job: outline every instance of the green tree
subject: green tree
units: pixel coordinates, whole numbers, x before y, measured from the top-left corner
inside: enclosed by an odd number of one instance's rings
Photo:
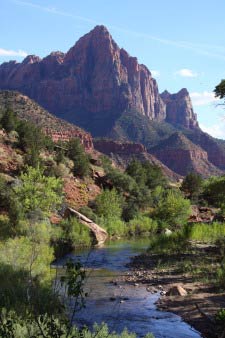
[[[167,181],[163,173],[162,172],[161,168],[156,165],[150,163],[146,161],[146,162],[143,163],[143,168],[145,169],[146,175],[146,184],[149,189],[154,189],[158,186],[166,187]]]
[[[136,181],[138,185],[143,185],[145,184],[147,179],[147,175],[145,170],[141,162],[135,159],[128,164],[128,165],[125,172],[130,176]]]
[[[158,205],[155,210],[154,215],[156,218],[176,228],[177,227],[185,224],[187,221],[190,214],[190,201],[184,198],[183,198],[182,194],[178,191],[172,190],[171,189],[166,192],[166,196],[159,201]]]
[[[215,96],[220,98],[221,99],[225,97],[225,79],[223,79],[215,88],[214,90],[215,94]]]
[[[101,194],[97,196],[96,201],[96,212],[98,216],[102,216],[108,218],[120,218],[122,213],[122,199],[115,189],[110,190],[106,189]]]
[[[15,115],[12,110],[8,109],[3,113],[3,115],[0,121],[0,122],[2,126],[6,131],[6,132],[10,132],[16,129],[17,124],[17,120],[15,116]]]
[[[59,178],[51,177],[46,177],[43,173],[43,169],[37,168],[27,167],[27,171],[20,176],[21,184],[14,188],[15,198],[20,204],[25,214],[30,214],[38,210],[42,212],[47,215],[61,204],[63,195],[62,194],[62,182]]]
[[[225,176],[220,176],[222,177],[211,177],[207,180],[205,182],[203,189],[203,197],[210,205],[224,209],[225,209]]]
[[[67,154],[69,158],[73,161],[74,165],[74,170],[73,168],[74,175],[76,175],[82,177],[87,176],[90,171],[90,164],[88,155],[85,152],[83,147],[80,142],[80,140],[76,138],[77,139],[71,139],[68,143],[68,149]]]
[[[198,198],[202,190],[203,182],[203,180],[201,176],[195,173],[189,173],[184,179],[183,181],[180,189],[184,192],[185,196],[189,198],[193,201],[196,201]]]

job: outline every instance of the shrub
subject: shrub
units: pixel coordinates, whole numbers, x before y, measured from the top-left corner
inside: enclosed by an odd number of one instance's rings
[[[110,217],[103,217],[103,216],[99,218],[98,217],[97,221],[108,233],[110,237],[121,237],[125,235],[126,233],[126,224],[120,219],[112,216]]]
[[[173,227],[177,227],[186,224],[187,221],[190,214],[190,201],[186,199],[184,199],[180,192],[172,190],[168,190],[165,197],[159,201],[158,205],[155,210],[154,215],[154,217],[169,224]]]
[[[120,218],[122,213],[122,199],[115,189],[110,190],[106,189],[99,195],[97,197],[95,201],[96,205],[95,207],[96,211],[97,216],[102,216],[105,218]]]
[[[88,155],[86,154],[82,145],[81,144],[79,139],[71,139],[68,143],[68,149],[67,153],[68,157],[72,160],[74,164],[73,173],[78,176],[83,177],[89,174],[90,170],[90,164]]]
[[[127,229],[129,235],[133,236],[140,235],[145,236],[151,234],[156,233],[158,226],[157,222],[146,216],[140,215],[138,215],[138,216],[129,222]]]
[[[91,245],[92,241],[91,235],[89,230],[86,225],[79,223],[79,222],[75,217],[67,219],[60,223],[61,232],[60,239],[65,241],[69,244],[68,245],[75,248],[77,246],[86,246]]]
[[[193,201],[196,201],[198,198],[202,190],[203,182],[203,180],[201,176],[195,173],[189,173],[184,179],[181,186],[181,191],[183,191],[185,195]]]

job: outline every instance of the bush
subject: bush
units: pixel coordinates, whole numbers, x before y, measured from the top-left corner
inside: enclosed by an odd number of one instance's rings
[[[163,199],[159,201],[158,205],[155,210],[154,215],[155,218],[165,222],[169,224],[173,227],[175,228],[180,226],[186,224],[191,211],[190,210],[190,201],[183,198],[183,197],[179,191],[169,190],[166,192],[166,196]]]
[[[122,213],[122,199],[115,189],[110,190],[106,189],[99,195],[97,197],[95,201],[96,206],[95,204],[96,213],[98,216],[102,216],[105,218],[120,218]]]
[[[103,217],[98,218],[97,221],[108,233],[110,237],[123,237],[126,233],[126,224],[120,219],[112,216],[110,217],[105,217],[101,216]]]
[[[225,193],[224,195],[225,187],[225,176],[220,176],[222,177],[211,177],[207,180],[205,182],[203,188],[203,197],[209,204],[214,206],[216,207],[220,207],[224,209],[225,203]]]
[[[88,175],[90,171],[90,165],[89,158],[81,144],[79,139],[71,139],[68,143],[68,149],[67,154],[69,158],[73,161],[74,165],[73,172],[75,176],[78,176],[83,177]]]
[[[1,126],[5,129],[5,131],[9,133],[10,132],[16,129],[16,128],[18,121],[15,115],[12,110],[9,109],[4,112],[2,117],[1,118],[0,122]]]
[[[146,216],[140,215],[138,215],[138,216],[129,222],[127,230],[129,235],[134,236],[147,236],[147,235],[156,233],[158,226],[157,222]]]
[[[91,235],[89,230],[86,225],[79,223],[79,222],[75,217],[67,219],[60,223],[61,232],[60,237],[60,239],[67,242],[69,246],[73,247],[74,248],[78,246],[87,246],[91,245],[92,241]]]
[[[203,182],[203,180],[201,176],[195,173],[189,173],[184,179],[181,186],[181,191],[183,191],[185,195],[193,201],[196,202],[202,190]]]

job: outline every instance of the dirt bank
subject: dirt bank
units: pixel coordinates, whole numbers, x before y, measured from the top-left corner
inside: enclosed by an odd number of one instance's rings
[[[202,269],[196,270],[195,260],[197,266],[202,254],[212,259],[214,248],[202,248],[199,253],[172,255],[166,256],[149,254],[145,254],[134,257],[132,261],[129,265],[131,270],[124,276],[124,281],[136,285],[145,284],[148,292],[152,293],[160,291],[161,297],[157,303],[158,309],[173,312],[179,315],[197,330],[202,333],[202,336],[208,338],[224,338],[223,331],[225,328],[225,323],[219,323],[215,320],[215,316],[219,309],[225,308],[225,293],[217,289],[210,280],[211,276],[204,276],[204,270],[202,275]],[[187,296],[173,295],[168,295],[169,291],[173,287],[178,285],[182,286],[187,292]],[[214,256],[214,261],[210,263],[215,265],[216,259]],[[188,261],[189,267],[186,269],[184,268]],[[208,271],[208,265],[205,271]]]

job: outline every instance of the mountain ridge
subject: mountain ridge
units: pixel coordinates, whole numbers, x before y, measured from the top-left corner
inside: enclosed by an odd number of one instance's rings
[[[129,55],[124,49],[119,47],[113,39],[106,27],[97,25],[93,30],[83,36],[65,54],[59,51],[54,52],[42,59],[34,55],[27,56],[21,64],[13,61],[0,65],[0,90],[17,90],[31,98],[48,111],[58,117],[66,120],[82,128],[91,133],[93,137],[109,137],[117,141],[142,143],[151,155],[153,148],[163,144],[162,141],[167,139],[177,131],[182,132],[192,143],[192,148],[198,147],[196,154],[206,152],[205,159],[205,171],[202,175],[210,175],[225,169],[225,148],[224,144],[205,133],[199,128],[197,117],[193,109],[189,92],[184,88],[174,94],[165,91],[160,94],[157,83],[150,71],[145,65],[139,64],[137,58]],[[177,173],[180,174],[179,167]]]

